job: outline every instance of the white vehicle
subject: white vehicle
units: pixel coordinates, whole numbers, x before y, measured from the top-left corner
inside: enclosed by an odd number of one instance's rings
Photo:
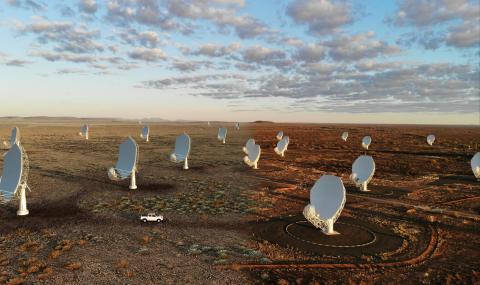
[[[164,220],[164,219],[163,215],[157,215],[154,213],[149,213],[145,216],[140,216],[140,220],[144,222],[145,224],[148,220],[148,222],[160,222]]]

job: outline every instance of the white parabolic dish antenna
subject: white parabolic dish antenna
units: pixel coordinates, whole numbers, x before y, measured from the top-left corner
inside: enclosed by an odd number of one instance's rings
[[[221,140],[224,145],[226,141],[227,132],[227,129],[225,128],[219,128],[217,138],[220,142]]]
[[[28,158],[22,147],[18,144],[13,144],[9,151],[8,151],[4,157],[4,162],[2,176],[0,179],[0,202],[5,203],[9,201],[16,196],[19,198],[19,208],[16,214],[21,216],[29,214],[26,201],[26,188],[28,188],[27,181],[29,169],[29,165]]]
[[[20,131],[18,127],[14,127],[11,132],[11,135],[8,143],[10,148],[11,147],[15,144],[18,143],[20,143]]]
[[[170,160],[175,163],[184,162],[184,169],[188,169],[188,157],[190,152],[191,144],[191,140],[189,136],[185,133],[176,138],[174,153],[173,152],[170,156]]]
[[[258,162],[261,154],[261,150],[260,145],[256,144],[252,144],[254,145],[247,145],[247,156],[244,157],[244,161],[246,164],[254,169],[258,169]]]
[[[146,141],[147,142],[149,142],[149,128],[148,126],[144,126],[142,129],[142,134],[141,132],[140,137]]]
[[[341,136],[341,137],[343,141],[347,141],[348,136],[348,132],[343,132]]]
[[[132,137],[128,137],[126,140],[121,143],[119,150],[119,155],[116,166],[109,169],[108,175],[111,180],[117,181],[125,179],[131,177],[130,189],[136,189],[135,173],[137,169],[138,153],[138,148],[137,144]]]
[[[284,134],[283,131],[281,131],[277,133],[276,137],[279,142],[283,137]]]
[[[367,188],[367,184],[369,183],[373,176],[375,172],[375,163],[372,157],[367,155],[360,155],[354,162],[352,166],[352,171],[351,178],[357,187],[360,187],[360,191],[369,191]]]
[[[432,146],[435,140],[435,136],[432,134],[431,134],[427,136],[427,143],[431,146]]]
[[[321,229],[324,234],[328,235],[339,234],[333,230],[333,225],[340,215],[344,207],[346,199],[346,192],[342,181],[339,177],[331,175],[323,175],[315,184],[310,191],[310,203],[303,209],[303,214],[306,219],[316,227]]]
[[[248,154],[248,149],[251,149],[255,144],[255,140],[252,138],[250,138],[247,142],[246,144],[242,149],[245,154]]]
[[[369,146],[370,145],[372,140],[370,136],[365,136],[362,140],[362,147],[367,150],[368,150]]]
[[[275,152],[279,155],[283,157],[284,157],[284,152],[287,150],[289,142],[289,138],[288,136],[284,136],[277,144],[277,145],[274,149]]]
[[[477,152],[473,157],[471,161],[471,167],[474,174],[478,181],[479,180],[480,182],[480,152]]]
[[[80,136],[84,137],[87,141],[89,137],[89,126],[86,124],[84,124],[81,129]]]

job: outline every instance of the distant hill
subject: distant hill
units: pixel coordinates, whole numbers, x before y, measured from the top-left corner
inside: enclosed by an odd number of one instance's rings
[[[252,123],[263,123],[261,124],[266,123],[273,123],[271,124],[275,123],[271,121],[266,121],[258,120],[260,121],[255,121]]]

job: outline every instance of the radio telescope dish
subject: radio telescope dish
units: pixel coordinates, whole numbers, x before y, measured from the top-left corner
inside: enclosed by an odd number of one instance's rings
[[[274,149],[275,152],[279,155],[283,157],[284,157],[284,152],[287,150],[289,142],[289,138],[288,136],[284,136],[277,144],[277,145]]]
[[[254,145],[247,145],[247,156],[244,157],[244,161],[246,164],[254,169],[258,169],[258,162],[261,154],[261,150],[260,145],[256,144],[252,144]]]
[[[211,123],[209,122],[207,122],[208,127],[211,127]]]
[[[310,203],[303,209],[303,214],[306,219],[317,228],[321,229],[324,234],[329,235],[340,234],[333,230],[333,226],[343,210],[346,200],[346,191],[342,181],[339,177],[331,175],[323,175],[315,184],[310,191]]]
[[[78,134],[86,139],[84,140],[88,140],[89,138],[89,126],[86,124],[84,124],[81,129],[81,132]]]
[[[474,174],[478,181],[480,181],[480,152],[477,152],[473,157],[471,161],[471,167]]]
[[[369,146],[370,145],[372,140],[370,136],[365,136],[362,140],[362,147],[367,150],[368,150]]]
[[[343,132],[341,136],[342,140],[344,140],[346,143],[349,134],[347,133],[349,132]]]
[[[175,163],[184,162],[184,166],[183,169],[189,169],[188,164],[188,157],[190,152],[191,144],[191,140],[189,136],[185,133],[176,138],[175,147],[175,148],[174,152],[170,155],[170,160]]]
[[[283,137],[284,134],[283,131],[281,131],[277,133],[276,137],[279,142]]]
[[[26,188],[30,189],[27,184],[27,181],[29,169],[29,163],[28,158],[23,148],[20,144],[17,143],[12,145],[9,151],[5,155],[2,175],[0,179],[0,202],[6,203],[13,199],[14,197],[19,198],[19,208],[16,215],[22,216],[30,214],[27,208],[26,193]]]
[[[238,122],[236,122],[235,125],[236,130],[239,130],[240,128],[240,123]]]
[[[427,143],[431,146],[432,146],[435,140],[435,136],[432,134],[431,134],[427,136]]]
[[[372,157],[367,155],[362,155],[357,158],[354,162],[352,166],[352,173],[350,177],[357,187],[360,187],[360,191],[369,191],[367,188],[367,184],[369,183],[373,176],[375,172],[375,163]]]
[[[15,144],[20,143],[20,131],[18,127],[14,127],[11,132],[11,135],[9,141],[6,143],[3,144],[7,146],[7,147],[11,147]]]
[[[248,149],[251,149],[255,144],[255,140],[252,138],[250,138],[247,142],[246,144],[242,149],[245,154],[248,154]]]
[[[221,140],[224,145],[226,141],[227,132],[227,129],[225,128],[219,128],[217,138],[220,142]]]
[[[147,142],[149,142],[149,128],[148,126],[144,126],[142,130],[142,134],[141,132],[140,137],[146,141]]]
[[[128,137],[126,140],[121,143],[119,150],[119,155],[118,160],[116,166],[109,169],[108,171],[108,175],[111,180],[117,181],[126,179],[130,176],[131,180],[129,188],[132,189],[137,189],[135,175],[136,170],[137,172],[138,152],[138,145],[132,137]]]

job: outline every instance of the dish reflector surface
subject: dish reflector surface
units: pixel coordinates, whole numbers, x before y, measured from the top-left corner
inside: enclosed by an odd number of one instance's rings
[[[185,160],[188,156],[190,151],[191,144],[191,140],[189,136],[185,133],[176,138],[175,147],[174,153],[172,155],[174,156],[171,156],[171,160],[175,162],[181,162]]]
[[[121,143],[119,151],[119,157],[115,169],[119,174],[123,178],[128,178],[134,169],[135,169],[138,155],[138,147],[136,143],[131,136],[126,139],[126,140]]]
[[[82,126],[81,131],[84,136],[88,131],[89,128],[88,125],[86,125],[86,124]]]
[[[226,137],[227,133],[227,129],[225,128],[219,128],[218,134],[217,136],[218,140],[224,140]]]
[[[278,154],[283,156],[284,153],[287,149],[289,142],[289,137],[287,136],[285,136],[278,142],[276,148],[275,146],[274,151]]]
[[[278,132],[276,136],[277,140],[279,140],[280,141],[283,137],[284,134],[283,131],[279,131],[281,132]]]
[[[471,161],[471,167],[474,174],[477,179],[480,179],[480,152],[477,152],[473,157]]]
[[[342,181],[339,177],[331,175],[323,175],[315,184],[312,188],[310,192],[310,204],[314,206],[316,213],[321,217],[319,218],[327,220],[330,219],[336,219],[343,208],[345,203],[346,191]]]
[[[341,138],[343,139],[341,140],[347,141],[348,136],[348,132],[343,132]]]
[[[147,138],[149,134],[149,128],[148,126],[144,126],[142,130],[141,138],[142,137],[143,138]]]
[[[374,161],[372,157],[367,155],[360,155],[355,161],[352,166],[352,179],[357,185],[357,186],[366,182],[368,183],[372,178],[374,174],[375,170],[375,165]]]
[[[368,149],[369,145],[370,145],[372,140],[370,136],[365,136],[362,140],[362,146],[364,149]]]
[[[435,140],[435,136],[431,134],[432,135],[428,135],[427,138],[427,142],[430,146],[433,145],[433,144]]]
[[[252,138],[250,138],[247,142],[244,148],[243,149],[244,153],[248,154],[248,149],[252,149],[252,148],[255,144],[255,140]]]
[[[0,180],[0,195],[4,200],[9,201],[15,194],[17,190],[21,180],[23,168],[23,163],[22,152],[18,144],[13,144],[9,151],[5,154],[4,159],[3,169],[2,176]]]
[[[256,144],[252,145],[250,145],[248,149],[247,147],[247,156],[244,157],[244,162],[248,165],[255,168],[257,167],[257,164],[261,154],[261,149],[260,145]]]
[[[14,127],[12,130],[9,143],[10,143],[10,146],[12,146],[20,141],[20,132],[18,128],[19,127]]]

